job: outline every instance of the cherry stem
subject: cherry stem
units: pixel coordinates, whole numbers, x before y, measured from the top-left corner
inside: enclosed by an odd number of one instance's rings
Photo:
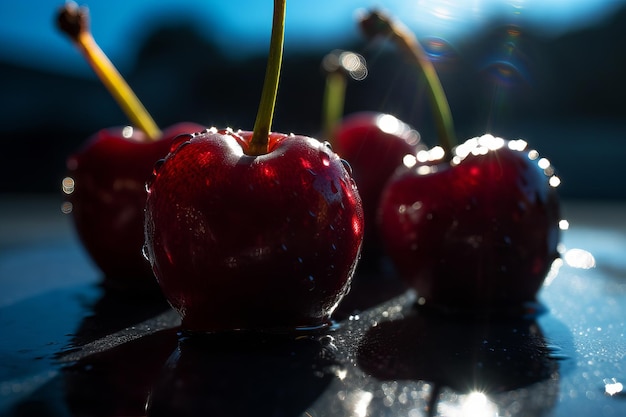
[[[443,148],[448,159],[452,158],[452,149],[457,143],[454,131],[451,113],[446,96],[435,68],[414,34],[401,23],[395,22],[385,15],[377,11],[372,11],[361,19],[361,27],[366,36],[373,38],[379,36],[389,37],[398,47],[414,61],[421,70],[425,78],[433,111],[439,139],[439,144]]]
[[[364,58],[360,55],[353,52],[341,50],[334,50],[325,56],[322,61],[322,67],[326,75],[326,81],[323,102],[322,125],[324,132],[324,139],[332,143],[335,129],[343,116],[347,84],[349,80],[355,80],[359,81],[365,79],[367,75],[367,65]]]
[[[324,139],[332,144],[335,129],[343,115],[344,111],[345,94],[347,83],[347,76],[348,70],[342,62],[342,57],[345,52],[341,50],[334,50],[323,57],[322,64],[322,68],[326,75],[325,86],[322,107],[322,127],[324,134]]]
[[[76,45],[101,81],[109,91],[134,126],[144,131],[149,140],[157,140],[161,135],[159,128],[122,76],[95,41],[90,30],[88,8],[80,7],[75,2],[68,2],[60,9],[57,19],[58,26]]]
[[[269,137],[273,119],[276,100],[282,63],[283,54],[285,23],[286,0],[274,0],[273,20],[269,52],[264,83],[259,106],[254,126],[252,137],[250,141],[247,153],[253,156],[262,155],[268,153]]]
[[[323,102],[323,120],[322,124],[324,132],[324,138],[332,144],[333,138],[333,133],[335,129],[342,117],[344,112],[345,94],[347,82],[346,75],[340,70],[328,72],[326,76],[325,88]]]

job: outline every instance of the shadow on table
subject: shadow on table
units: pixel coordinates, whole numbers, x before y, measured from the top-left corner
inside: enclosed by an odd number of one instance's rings
[[[253,333],[230,333],[231,334],[196,335],[181,338],[176,350],[167,361],[151,391],[147,407],[147,416],[197,416],[201,415],[256,416],[300,416],[325,390],[335,377],[339,365],[335,358],[332,344],[324,343],[325,337],[311,336],[294,337]]]
[[[558,396],[559,360],[552,356],[552,349],[546,341],[540,327],[534,318],[504,319],[465,319],[440,315],[435,312],[415,308],[401,319],[382,322],[368,331],[357,349],[357,360],[361,370],[382,381],[419,380],[428,382],[433,388],[427,415],[436,415],[438,408],[449,406],[464,395],[470,398],[477,393],[506,401],[502,394],[522,389],[538,395],[526,395],[527,401],[532,401],[533,415],[542,414],[555,406]],[[516,408],[527,413],[522,394],[515,394]],[[446,391],[455,395],[444,395]]]

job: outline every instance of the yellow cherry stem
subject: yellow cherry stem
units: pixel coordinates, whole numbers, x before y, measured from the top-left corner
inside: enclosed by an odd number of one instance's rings
[[[252,135],[247,153],[254,156],[266,154],[268,152],[269,136],[271,129],[277,95],[283,55],[285,23],[286,4],[286,0],[274,0],[274,5],[272,29],[268,58],[263,88]]]
[[[370,37],[382,36],[390,38],[421,70],[425,78],[430,101],[432,106],[439,139],[439,143],[444,150],[447,158],[452,158],[452,149],[457,143],[450,109],[446,96],[435,68],[414,34],[405,26],[399,22],[395,22],[385,15],[377,11],[372,11],[361,19],[361,27],[366,35]]]
[[[87,61],[134,126],[144,131],[149,140],[156,140],[161,136],[161,132],[155,122],[127,83],[94,39],[89,27],[89,15],[87,9],[72,2],[67,2],[59,12],[57,21],[60,29],[68,35],[85,57]]]

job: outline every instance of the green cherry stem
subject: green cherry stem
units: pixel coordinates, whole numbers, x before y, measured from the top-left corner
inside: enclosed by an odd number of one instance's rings
[[[406,54],[414,61],[421,70],[425,78],[433,111],[439,139],[439,143],[444,150],[448,159],[452,157],[452,149],[457,143],[450,109],[446,96],[435,68],[415,36],[406,26],[398,22],[394,22],[387,16],[378,11],[372,11],[360,20],[361,27],[366,36],[373,38],[379,36],[388,37]]]
[[[68,35],[82,53],[94,71],[111,94],[134,126],[144,131],[149,140],[157,140],[161,135],[159,128],[127,83],[95,41],[90,30],[88,9],[79,6],[73,2],[67,2],[59,11],[57,18],[57,23],[62,32]]]
[[[351,51],[335,50],[326,55],[322,61],[322,68],[326,75],[325,89],[324,91],[322,113],[322,127],[325,140],[333,144],[334,131],[344,115],[344,111],[346,92],[348,81],[353,80],[359,81],[365,79],[368,71],[365,59],[360,55]]]
[[[322,64],[322,69],[326,75],[322,106],[322,126],[324,139],[332,144],[334,134],[333,133],[344,113],[345,95],[347,83],[346,67],[342,65],[341,58],[343,51],[339,50],[334,50],[323,57]]]
[[[251,138],[248,149],[248,154],[254,156],[262,155],[268,153],[269,135],[271,129],[277,95],[283,55],[286,4],[286,0],[274,0],[274,7],[272,28],[269,52],[263,88],[260,102]]]

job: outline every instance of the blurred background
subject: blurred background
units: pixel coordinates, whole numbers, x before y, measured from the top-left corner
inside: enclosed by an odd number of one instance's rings
[[[430,108],[418,73],[390,44],[365,42],[357,25],[358,10],[376,7],[400,18],[418,36],[436,64],[450,103],[459,139],[490,133],[510,139],[523,138],[552,162],[562,180],[561,196],[572,199],[626,199],[626,190],[618,167],[626,160],[626,0],[317,0],[313,2],[291,0],[288,5],[284,64],[273,130],[318,136],[321,129],[321,107],[325,80],[321,65],[322,57],[335,48],[361,53],[370,65],[368,78],[348,84],[345,113],[366,110],[388,112],[414,126],[428,145],[436,144]],[[121,72],[162,129],[178,121],[193,121],[210,126],[252,129],[264,75],[272,12],[271,0],[95,0],[78,3],[90,7],[93,36]],[[0,138],[1,142],[0,193],[59,193],[67,156],[100,128],[126,124],[127,119],[66,36],[57,31],[54,17],[63,0],[31,0],[27,2],[0,2]]]

